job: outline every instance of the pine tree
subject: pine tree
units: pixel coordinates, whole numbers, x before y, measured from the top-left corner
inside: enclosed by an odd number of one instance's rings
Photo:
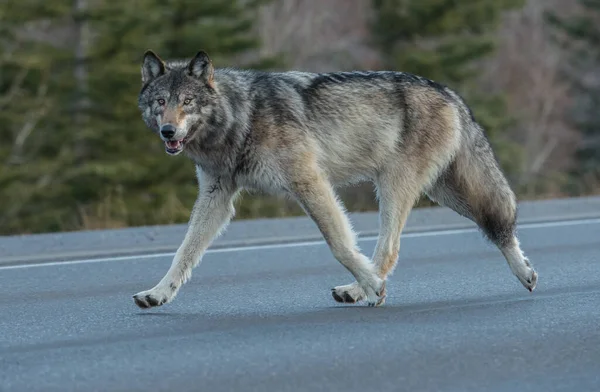
[[[503,97],[497,95],[491,96],[477,87],[479,62],[494,52],[493,32],[499,23],[502,12],[514,7],[522,6],[523,0],[475,0],[467,1],[445,0],[373,0],[374,17],[371,24],[373,41],[382,55],[384,68],[417,74],[447,85],[461,94],[472,108],[477,120],[485,130],[494,147],[502,166],[509,175],[518,169],[518,146],[508,140],[502,131],[512,124],[513,119],[508,115]]]
[[[600,67],[600,0],[577,0],[583,11],[579,15],[566,18],[553,14],[548,14],[548,20],[556,29],[557,34],[553,37],[556,41],[569,55],[569,64],[565,71],[566,77],[571,81],[574,94],[573,107],[571,113],[571,122],[580,133],[581,139],[577,148],[575,168],[571,171],[572,179],[568,191],[574,194],[586,193],[598,188],[600,181],[600,111],[600,83],[598,71]]]
[[[239,57],[260,45],[252,33],[254,9],[266,0],[169,0],[150,0],[127,2],[75,0],[38,3],[32,0],[6,0],[0,7],[0,28],[5,33],[0,40],[0,59],[9,58],[11,63],[4,67],[0,79],[0,105],[8,105],[9,110],[0,110],[0,135],[6,140],[18,140],[18,131],[42,109],[44,117],[35,123],[32,135],[20,151],[5,144],[0,145],[3,156],[12,156],[10,163],[0,171],[0,191],[4,202],[0,207],[0,230],[3,234],[114,226],[185,222],[198,192],[193,166],[183,156],[168,157],[159,139],[144,127],[137,105],[137,96],[141,86],[140,66],[144,51],[150,47],[164,58],[189,58],[202,49],[209,53],[217,66],[238,65]],[[38,33],[42,27],[54,31],[61,26],[69,26],[69,40],[62,46],[58,34],[50,40],[41,40]],[[27,77],[19,86],[17,99],[10,99],[12,85],[24,72]],[[260,59],[251,66],[264,67],[274,64],[270,59]],[[26,36],[21,26],[31,26],[38,35]],[[40,86],[46,86],[42,97],[38,99]],[[18,45],[18,56],[11,52]]]
[[[70,91],[74,88],[70,66],[73,62],[72,52],[64,41],[49,45],[48,40],[64,35],[57,22],[68,18],[73,1],[61,0],[43,3],[35,1],[6,0],[0,4],[0,136],[3,141],[0,145],[0,156],[3,161],[0,170],[0,230],[5,234],[26,231],[39,225],[55,230],[60,220],[52,206],[61,202],[55,198],[64,190],[60,182],[61,169],[68,162],[71,151],[61,131],[70,125],[68,109],[71,101]]]

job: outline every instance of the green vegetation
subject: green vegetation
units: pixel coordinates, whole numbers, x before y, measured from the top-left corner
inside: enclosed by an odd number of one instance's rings
[[[256,36],[257,10],[272,0],[142,0],[131,2],[100,0],[61,0],[41,2],[34,0],[5,0],[0,3],[0,198],[0,235],[186,222],[198,191],[193,166],[184,156],[168,157],[161,142],[146,130],[137,107],[137,97],[141,84],[140,66],[144,51],[151,48],[164,58],[187,58],[201,49],[208,51],[218,66],[287,69],[284,58],[257,58],[261,43]],[[419,74],[455,88],[472,107],[476,118],[483,125],[509,178],[520,171],[522,149],[505,131],[516,121],[506,112],[505,97],[481,90],[480,64],[494,52],[496,34],[503,11],[521,7],[525,0],[372,0],[373,17],[367,37],[380,54],[380,67]],[[550,17],[565,48],[572,53],[572,68],[566,70],[576,91],[572,120],[583,136],[570,189],[574,195],[586,192],[586,184],[600,184],[600,116],[597,109],[600,103],[600,87],[596,79],[585,76],[600,66],[600,0],[579,0],[586,15],[573,18]],[[266,217],[303,214],[295,202],[246,193],[238,203],[237,218]],[[372,186],[367,184],[343,190],[341,197],[349,211],[363,211],[377,208]]]
[[[150,47],[165,58],[186,58],[204,48],[220,65],[231,65],[234,58],[258,47],[259,43],[252,34],[254,9],[265,1],[195,1],[191,0],[127,2],[94,2],[86,0],[50,2],[41,7],[38,1],[11,0],[0,5],[0,24],[4,38],[0,40],[1,75],[0,84],[0,138],[15,143],[1,143],[1,157],[8,157],[0,172],[0,184],[3,202],[0,208],[0,232],[4,234],[165,223],[186,222],[198,189],[193,166],[182,156],[174,158],[166,156],[162,144],[155,138],[149,136],[137,108],[137,95],[141,86],[140,66],[143,52]],[[53,43],[28,35],[28,31],[38,30],[57,38]],[[273,59],[261,59],[250,66],[263,67],[272,64]]]
[[[573,94],[572,108],[570,120],[581,135],[575,157],[576,161],[575,168],[569,177],[568,186],[568,192],[575,195],[589,192],[597,187],[600,182],[600,110],[600,82],[596,73],[600,66],[600,0],[577,0],[582,10],[579,15],[571,17],[562,17],[555,14],[548,14],[548,20],[556,29],[556,40],[570,55],[569,67],[564,70],[566,77],[570,80]]]

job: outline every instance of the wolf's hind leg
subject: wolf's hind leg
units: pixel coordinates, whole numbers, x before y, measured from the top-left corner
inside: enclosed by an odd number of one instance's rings
[[[200,261],[204,252],[213,240],[227,224],[233,215],[234,211],[233,202],[234,196],[238,193],[233,189],[220,181],[199,173],[200,187],[200,192],[192,212],[187,232],[181,245],[178,249],[168,271],[159,283],[152,289],[138,293],[133,296],[135,303],[141,308],[146,308],[163,305],[173,300],[181,286],[190,278],[193,269]]]
[[[488,146],[484,144],[476,154],[468,150],[459,155],[453,163],[438,180],[428,192],[429,197],[441,205],[449,207],[478,224],[486,237],[498,247],[504,256],[512,272],[527,290],[532,291],[536,288],[538,276],[532,265],[521,249],[516,233],[516,222],[517,212],[515,196],[504,176],[500,170]]]
[[[328,181],[318,174],[304,175],[302,179],[293,180],[292,192],[309,216],[314,220],[330,248],[335,258],[353,274],[363,292],[369,306],[376,306],[382,299],[382,295],[385,290],[385,282],[379,278],[373,265],[368,258],[359,251],[356,245],[356,240],[349,221]]]

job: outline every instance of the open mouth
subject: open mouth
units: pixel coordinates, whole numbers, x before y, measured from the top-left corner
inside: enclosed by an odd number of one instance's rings
[[[180,140],[175,140],[165,141],[165,149],[168,154],[172,155],[176,155],[180,153],[183,150],[185,143],[188,140],[185,138]]]

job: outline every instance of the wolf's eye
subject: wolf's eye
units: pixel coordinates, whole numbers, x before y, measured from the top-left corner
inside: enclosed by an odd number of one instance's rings
[[[162,99],[158,99],[157,101],[159,105],[163,106],[165,104],[165,100],[161,98]]]
[[[192,99],[190,98],[186,98],[183,103],[185,104],[183,105],[188,105],[190,104]]]

